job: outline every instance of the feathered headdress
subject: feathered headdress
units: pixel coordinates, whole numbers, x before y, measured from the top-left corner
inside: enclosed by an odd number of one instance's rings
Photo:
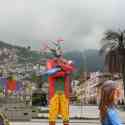
[[[50,41],[51,43],[51,45],[47,43],[49,42],[45,42],[44,45],[43,51],[46,52],[48,51],[51,52],[54,57],[58,57],[62,56],[63,53],[61,45],[64,40],[63,39],[59,39],[56,41]]]

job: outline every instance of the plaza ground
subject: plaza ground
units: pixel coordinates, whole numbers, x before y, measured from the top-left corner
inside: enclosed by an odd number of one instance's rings
[[[70,120],[70,125],[100,125],[99,118],[98,120],[99,116],[98,107],[96,106],[83,106],[82,108],[79,106],[75,107],[77,106],[72,106],[70,110],[71,116],[74,117],[72,116],[76,116],[78,117],[82,115],[82,116],[87,119],[83,120],[75,120],[77,119]],[[35,119],[29,122],[12,122],[11,125],[48,125],[48,121],[47,119],[43,120]],[[125,125],[125,111],[120,111],[122,110],[118,111],[121,119],[122,119],[123,125]],[[62,121],[61,120],[57,120],[57,124],[55,125],[62,125]]]

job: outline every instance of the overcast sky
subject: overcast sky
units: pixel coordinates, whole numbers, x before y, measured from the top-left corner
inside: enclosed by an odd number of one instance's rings
[[[81,50],[89,48],[94,48],[94,49],[99,47],[99,41],[103,35],[103,32],[109,29],[120,29],[118,28],[124,29],[125,25],[125,9],[124,4],[125,6],[125,0],[0,0],[0,40],[15,44],[22,45],[31,45],[33,49],[38,49],[42,46],[42,42],[45,42],[47,40],[55,40],[61,37],[65,40],[64,46],[66,50],[70,50],[74,49]]]

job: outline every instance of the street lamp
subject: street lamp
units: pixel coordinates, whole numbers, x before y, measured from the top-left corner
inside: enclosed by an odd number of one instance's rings
[[[84,105],[84,98],[86,98],[86,92],[84,93],[83,89],[84,90],[84,86],[83,85],[81,86],[81,113],[80,113],[81,115],[80,116],[83,116],[83,111],[84,111],[83,106]],[[83,72],[85,72],[86,71],[87,72],[87,63],[86,63],[86,55],[85,55],[85,50],[83,50],[83,52],[81,53],[81,56],[83,61],[83,68],[84,68],[84,71]],[[85,81],[86,81],[86,78],[85,78]],[[84,82],[84,81],[81,81]],[[84,96],[85,93],[85,96]],[[85,76],[86,77],[86,76]],[[82,83],[83,84],[83,83]]]

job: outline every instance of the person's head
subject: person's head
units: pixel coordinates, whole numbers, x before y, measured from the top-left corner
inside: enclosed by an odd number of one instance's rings
[[[57,58],[59,58],[63,56],[63,51],[61,45],[61,43],[57,41],[52,42],[49,46],[48,44],[46,48],[45,46],[46,49],[44,50],[47,50],[51,53],[52,57]]]
[[[106,112],[108,108],[108,107],[116,105],[118,101],[120,95],[120,91],[117,86],[117,83],[115,81],[109,80],[105,82],[104,82],[101,87],[101,95],[100,110],[101,118],[103,121],[106,115]]]
[[[104,95],[101,96],[107,96],[107,101],[109,101],[109,103],[113,104],[117,104],[120,94],[120,91],[116,82],[111,80],[109,80],[105,82],[102,86],[102,90],[104,94]],[[106,101],[105,99],[104,101]]]

